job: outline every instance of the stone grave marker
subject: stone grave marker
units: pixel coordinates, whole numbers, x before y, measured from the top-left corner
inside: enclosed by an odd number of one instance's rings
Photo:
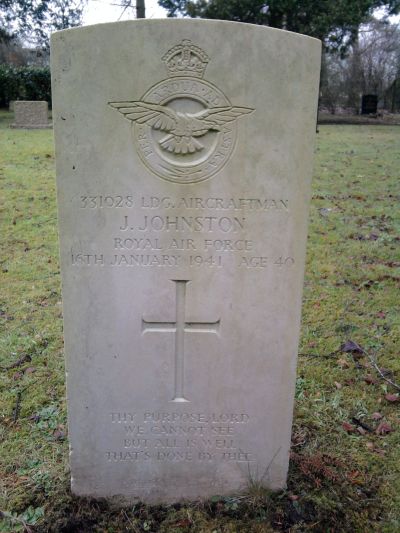
[[[366,95],[362,96],[361,110],[361,114],[365,115],[366,114],[375,114],[377,113],[378,101],[378,96],[374,94],[370,94]]]
[[[48,119],[48,103],[45,101],[21,101],[17,100],[13,102],[14,122],[11,126],[12,128],[31,129],[40,129],[51,128],[52,126]]]
[[[125,501],[167,502],[226,494],[245,489],[251,481],[275,488],[286,486],[300,318],[307,222],[318,91],[320,42],[311,38],[269,28],[229,22],[194,20],[144,20],[101,25],[58,32],[52,37],[52,66],[65,337],[72,488],[75,494],[119,498]]]

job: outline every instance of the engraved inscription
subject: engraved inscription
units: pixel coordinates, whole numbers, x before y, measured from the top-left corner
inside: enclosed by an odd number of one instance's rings
[[[136,196],[132,194],[93,194],[79,197],[79,207],[88,211],[124,208],[117,222],[113,217],[114,227],[116,234],[110,235],[109,245],[100,250],[91,248],[90,252],[80,247],[71,249],[71,262],[73,266],[118,267],[140,267],[170,269],[178,267],[196,269],[220,269],[232,262],[241,269],[255,270],[278,267],[283,271],[290,269],[295,261],[288,250],[270,252],[266,246],[250,238],[249,227],[254,225],[255,218],[260,214],[266,217],[275,216],[284,219],[289,216],[289,200],[272,198],[234,198],[208,197]],[[267,224],[266,218],[258,222]]]
[[[250,416],[245,413],[215,413],[187,412],[112,412],[107,416],[114,429],[121,435],[121,450],[105,450],[105,457],[108,462],[112,463],[155,460],[168,462],[219,461],[242,462],[249,463],[255,460],[254,454],[241,448],[241,441],[240,437],[244,435],[250,422]]]
[[[219,230],[225,233],[237,232],[244,229],[245,218],[233,217],[218,217],[210,216],[202,217],[198,216],[194,217],[176,216],[149,216],[145,215],[141,224],[137,226],[132,225],[129,221],[128,216],[125,216],[123,223],[120,227],[120,231],[131,231],[135,230],[142,231],[172,231],[181,232],[185,231],[200,232],[204,231],[209,232]]]
[[[130,208],[134,206],[133,199],[132,195],[98,195],[96,196],[81,196],[80,199],[81,202],[80,207],[84,209],[86,208],[90,209],[103,208],[121,208],[128,207]]]
[[[168,196],[163,197],[151,196],[143,196],[139,198],[134,198],[132,194],[122,195],[105,194],[104,195],[80,196],[80,207],[92,209],[101,208],[139,207],[145,209],[161,209],[165,210],[174,209],[202,210],[243,211],[260,211],[289,210],[289,199],[263,198],[229,198],[207,197],[185,197],[175,198]]]

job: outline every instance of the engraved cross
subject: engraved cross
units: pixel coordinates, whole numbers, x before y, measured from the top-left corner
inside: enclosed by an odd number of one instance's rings
[[[189,322],[185,320],[186,285],[191,280],[170,280],[175,282],[176,286],[176,317],[174,322],[153,322],[142,319],[142,334],[150,332],[171,332],[175,333],[175,360],[174,383],[174,395],[173,402],[188,402],[184,395],[184,372],[185,352],[184,341],[186,332],[211,333],[218,334],[220,323],[220,319],[214,322]]]

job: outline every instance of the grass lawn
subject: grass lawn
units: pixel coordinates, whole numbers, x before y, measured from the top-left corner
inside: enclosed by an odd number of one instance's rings
[[[400,126],[321,126],[317,142],[304,295],[302,329],[297,382],[292,455],[287,490],[276,493],[250,486],[248,494],[198,503],[151,507],[140,505],[117,510],[105,502],[76,499],[69,492],[68,453],[64,380],[62,326],[52,130],[8,130],[11,118],[8,112],[0,112],[1,260],[0,322],[2,331],[0,345],[0,532],[22,531],[66,533],[119,532],[213,533],[254,532],[400,532],[400,403],[396,384],[400,383],[399,332],[400,239],[399,212]]]

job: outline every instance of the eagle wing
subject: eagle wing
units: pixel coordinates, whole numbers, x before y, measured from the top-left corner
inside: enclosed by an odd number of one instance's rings
[[[156,129],[168,132],[172,131],[176,127],[178,115],[171,109],[161,105],[138,101],[133,102],[109,102],[110,106],[116,109],[128,119],[141,124],[145,123]]]
[[[233,121],[245,114],[249,114],[255,110],[251,108],[241,107],[221,107],[208,109],[203,110],[198,113],[191,115],[195,119],[203,121],[204,119],[208,123],[213,123],[216,125],[220,126]]]

